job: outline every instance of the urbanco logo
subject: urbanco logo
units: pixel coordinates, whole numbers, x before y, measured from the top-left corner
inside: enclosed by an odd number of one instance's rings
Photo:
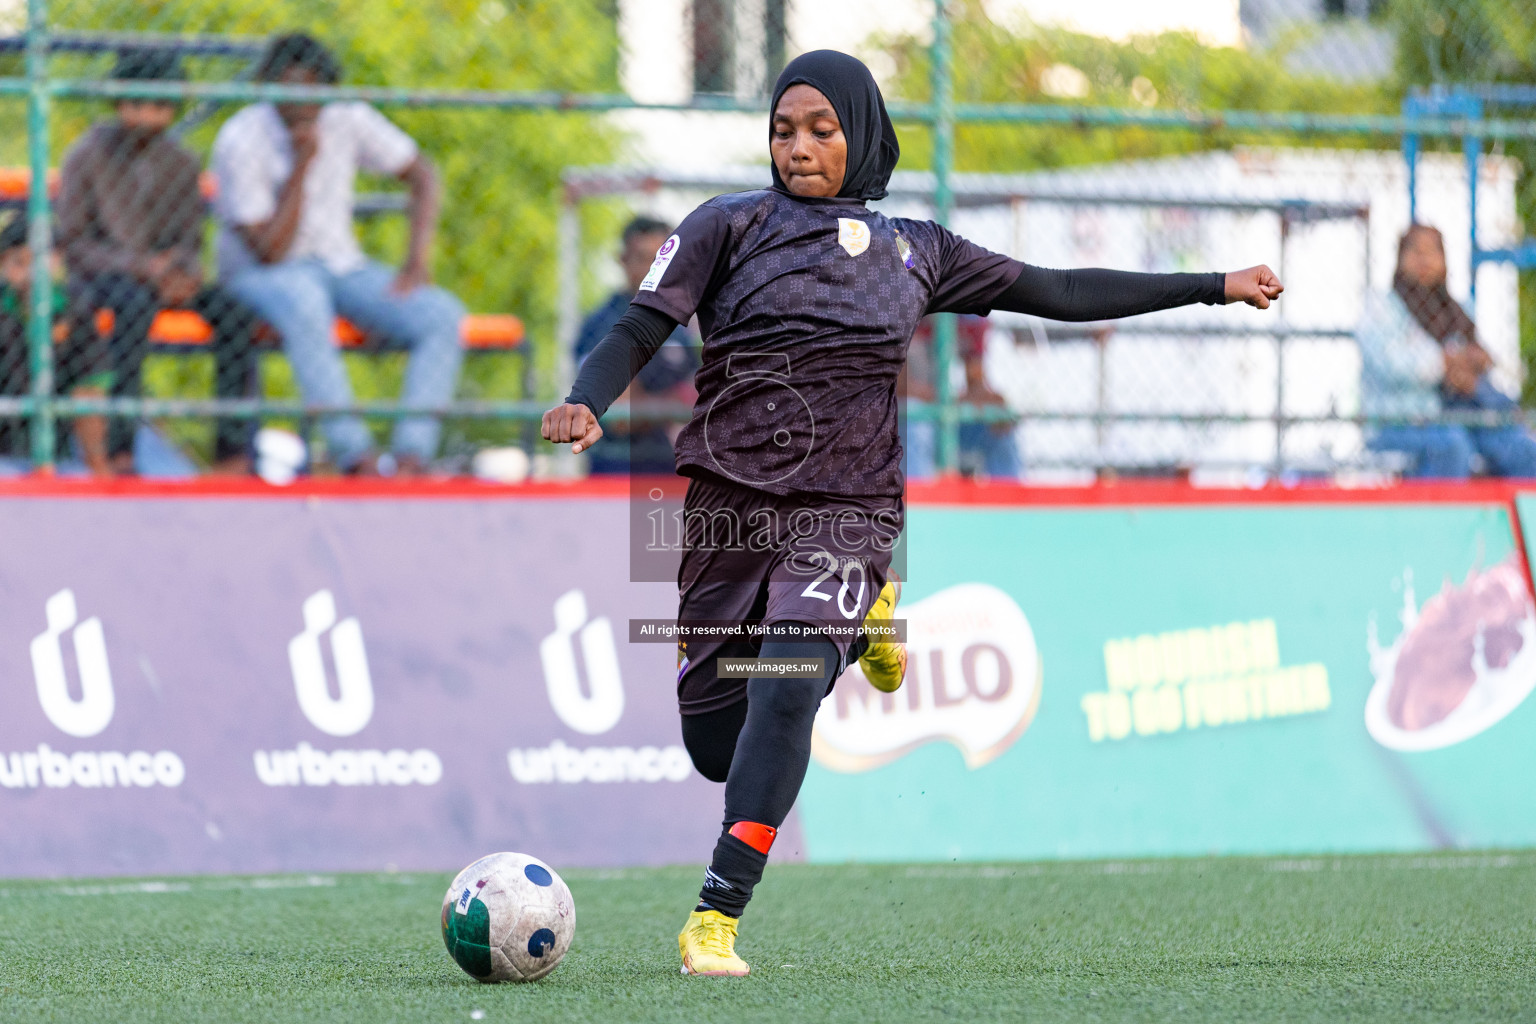
[[[356,616],[338,621],[335,599],[329,590],[320,590],[305,600],[302,607],[304,630],[289,642],[288,654],[300,710],[314,727],[333,736],[351,736],[365,729],[373,716],[375,697],[361,626]],[[442,761],[432,749],[358,749],[322,750],[300,741],[292,750],[256,750],[253,756],[257,778],[266,786],[381,786],[434,785],[444,777]],[[331,695],[322,639],[327,633],[335,670],[337,697]]]
[[[95,616],[80,623],[74,592],[65,588],[45,601],[46,630],[31,641],[30,650],[38,699],[47,719],[62,732],[80,738],[96,736],[109,726],[115,712],[115,700],[102,622]],[[0,787],[8,789],[59,788],[78,787],[82,789],[176,787],[186,778],[185,765],[173,751],[59,751],[42,742],[34,750],[0,753]],[[80,679],[80,698],[71,697],[63,641],[68,633]]]
[[[549,700],[557,716],[569,727],[578,732],[591,735],[607,732],[619,722],[624,710],[624,696],[616,645],[610,620],[606,616],[589,620],[586,599],[582,591],[572,589],[555,600],[553,610],[556,630],[541,640],[540,654]],[[578,643],[586,672],[588,693],[583,692],[576,656]]]
[[[99,734],[112,720],[115,702],[103,628],[99,618],[93,617],[79,623],[75,596],[71,589],[63,589],[49,598],[45,606],[46,630],[31,641],[31,657],[38,696],[44,713],[57,728],[71,736],[88,737]],[[80,699],[70,696],[63,650],[63,636],[70,632],[80,679]]]
[[[320,590],[306,599],[302,609],[304,630],[289,642],[289,659],[299,705],[306,718],[321,731],[337,737],[354,735],[368,724],[374,710],[374,696],[361,627],[357,618],[351,617],[338,622],[335,600],[330,590]],[[321,640],[328,631],[337,680],[337,697],[331,697]]]
[[[585,597],[581,590],[570,590],[554,602],[555,631],[541,641],[540,652],[548,696],[555,714],[572,730],[591,735],[607,732],[621,720],[625,703],[616,645],[610,620],[606,616],[590,619]],[[565,783],[682,782],[691,776],[691,763],[686,750],[678,745],[657,745],[573,748],[557,738],[547,747],[509,749],[508,764],[512,777],[520,784]],[[588,683],[584,694],[577,661],[578,646]]]
[[[865,771],[886,764],[931,741],[946,740],[958,747],[969,769],[981,767],[1006,751],[1030,726],[1041,696],[1041,664],[1032,630],[1022,610],[1006,593],[988,584],[968,583],[950,587],[897,612],[907,620],[908,671],[903,687],[890,695],[874,690],[855,665],[840,681],[817,715],[812,744],[813,756],[826,767],[845,772]]]

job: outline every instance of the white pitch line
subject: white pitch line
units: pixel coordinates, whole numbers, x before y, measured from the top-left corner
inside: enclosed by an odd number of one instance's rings
[[[0,889],[0,896],[58,895],[63,896],[138,895],[182,894],[192,892],[288,889],[331,887],[337,885],[337,879],[329,876],[308,875],[241,879],[231,879],[203,882],[175,882],[153,881],[27,888],[23,889]]]
[[[1519,866],[1532,861],[1509,855],[1483,855],[1485,856],[1421,857],[1406,859],[1376,858],[1354,858],[1277,860],[1263,864],[1265,870],[1280,872],[1313,872],[1329,870],[1335,871],[1368,869],[1377,870],[1463,870],[1497,869]]]
[[[1048,874],[1075,875],[1138,875],[1191,872],[1200,873],[1216,867],[1254,863],[1263,871],[1287,872],[1414,870],[1472,870],[1499,869],[1536,864],[1536,856],[1495,855],[1429,856],[1401,858],[1364,855],[1333,858],[1296,858],[1250,861],[1246,858],[1208,860],[1120,861],[1051,864],[1038,862],[1011,866],[987,865],[920,865],[907,868],[905,876],[911,878],[957,879],[961,878],[1000,879],[1032,877]]]

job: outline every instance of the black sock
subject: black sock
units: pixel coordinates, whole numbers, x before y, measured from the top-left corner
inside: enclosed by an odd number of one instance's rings
[[[713,909],[732,917],[740,917],[751,897],[756,884],[761,879],[768,860],[768,854],[757,850],[727,832],[723,832],[716,845],[700,894],[699,909]]]

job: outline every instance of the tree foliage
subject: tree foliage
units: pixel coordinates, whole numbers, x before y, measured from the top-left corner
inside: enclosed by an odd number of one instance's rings
[[[1003,102],[1200,111],[1241,110],[1329,112],[1390,112],[1397,107],[1391,87],[1377,83],[1346,83],[1324,77],[1294,74],[1286,69],[1283,51],[1260,52],[1208,45],[1188,33],[1167,33],[1119,42],[1036,24],[1015,32],[993,23],[979,0],[962,0],[953,4],[954,90],[958,103]],[[956,163],[962,171],[1018,171],[1160,156],[1230,145],[1236,138],[1232,132],[1153,129],[1134,126],[1098,127],[1019,125],[961,125],[956,134]],[[897,60],[899,94],[923,100],[930,95],[928,51],[920,40],[908,37],[886,40]],[[913,162],[926,162],[931,149],[925,131],[909,131],[903,139],[904,153],[910,139]]]

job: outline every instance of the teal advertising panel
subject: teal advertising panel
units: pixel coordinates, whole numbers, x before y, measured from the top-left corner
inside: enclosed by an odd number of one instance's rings
[[[911,651],[907,684],[895,695],[878,694],[854,672],[844,676],[818,716],[813,764],[798,807],[809,860],[970,860],[1434,849],[1536,845],[1536,703],[1525,699],[1536,682],[1536,615],[1507,504],[1376,504],[1095,509],[916,508],[909,518],[910,580],[902,600]]]

